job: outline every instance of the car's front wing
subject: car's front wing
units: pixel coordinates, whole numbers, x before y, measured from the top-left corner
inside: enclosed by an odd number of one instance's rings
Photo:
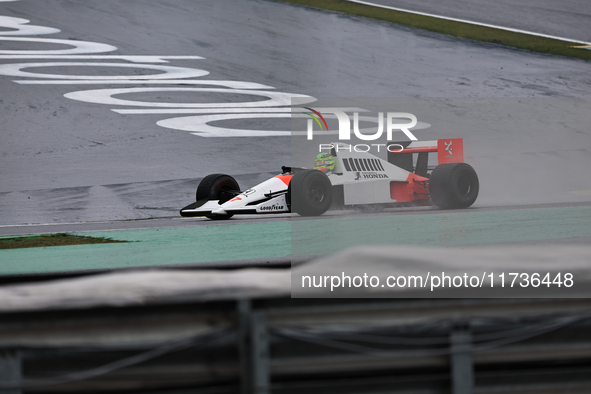
[[[262,214],[285,213],[290,212],[286,199],[286,194],[281,194],[270,199],[256,203],[251,203],[246,205],[230,207],[225,207],[219,204],[219,200],[208,200],[195,202],[181,209],[180,212],[181,216],[188,217],[194,217],[220,215],[237,214]]]

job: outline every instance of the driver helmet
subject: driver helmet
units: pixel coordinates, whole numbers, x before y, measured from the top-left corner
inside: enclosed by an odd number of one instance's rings
[[[329,174],[333,172],[335,165],[335,158],[328,153],[319,153],[316,157],[314,167],[314,169],[321,171],[327,174]]]

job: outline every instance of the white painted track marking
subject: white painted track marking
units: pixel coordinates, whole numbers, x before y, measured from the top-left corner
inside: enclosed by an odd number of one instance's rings
[[[291,118],[292,114],[288,112],[286,113],[247,113],[237,114],[209,115],[180,117],[158,121],[156,124],[162,127],[193,132],[191,134],[203,137],[253,137],[276,136],[292,136],[291,131],[248,130],[244,129],[221,128],[209,125],[208,123],[216,121],[237,119],[276,118]]]
[[[207,113],[233,112],[233,115],[221,115],[225,120],[229,117],[236,119],[247,117],[262,117],[257,112],[267,112],[268,107],[278,107],[274,117],[291,117],[291,100],[298,97],[304,105],[317,100],[309,95],[294,94],[272,91],[274,87],[250,82],[236,81],[191,80],[187,79],[208,75],[209,71],[193,68],[153,65],[145,63],[168,63],[168,59],[205,59],[199,56],[94,55],[94,53],[108,52],[118,49],[110,45],[91,42],[37,38],[20,38],[4,37],[0,35],[0,40],[9,41],[68,45],[75,48],[43,51],[35,50],[16,50],[0,51],[0,60],[29,59],[37,59],[45,62],[0,64],[0,75],[4,75],[38,79],[14,81],[20,84],[52,84],[56,85],[93,84],[124,84],[141,85],[170,84],[185,85],[190,87],[139,87],[115,89],[97,89],[71,92],[63,95],[67,98],[80,101],[101,104],[152,107],[152,109],[136,110],[137,115],[172,107],[176,111],[197,108]],[[118,94],[155,92],[169,92],[224,93],[262,96],[268,100],[251,102],[199,103],[165,103],[125,100],[111,97]],[[155,70],[163,72],[158,74],[124,76],[118,75],[109,76],[105,75],[95,76],[41,73],[22,71],[29,68],[71,67],[113,67]],[[57,33],[59,29],[30,25],[28,19],[0,16],[0,26],[15,30],[4,35],[35,35]],[[209,136],[278,135],[290,135],[290,132],[246,131],[232,129],[226,130],[205,125],[208,130],[190,130],[195,131],[216,130]],[[97,60],[123,60],[134,64],[106,62],[96,62]],[[194,88],[189,86],[212,86],[215,88]],[[79,60],[94,60],[95,62],[82,62]],[[58,62],[46,62],[46,60],[59,60]],[[168,119],[174,123],[178,119]]]
[[[30,21],[26,19],[14,17],[4,16],[0,16],[0,26],[8,28],[15,29],[14,31],[0,31],[0,36],[10,36],[33,35],[42,35],[59,33],[61,31],[60,29],[42,26],[28,25]]]
[[[75,47],[69,49],[47,50],[0,50],[0,54],[11,55],[68,55],[81,54],[96,53],[111,52],[117,50],[117,48],[111,45],[100,43],[84,41],[61,39],[37,38],[11,37],[5,36],[0,36],[0,41],[12,41],[38,43],[52,44],[65,45]]]
[[[199,69],[182,67],[158,65],[144,64],[109,63],[87,62],[45,62],[43,63],[17,63],[0,65],[0,75],[55,79],[86,79],[91,80],[95,79],[104,80],[112,80],[124,79],[128,80],[157,79],[175,79],[199,77],[209,75],[208,71]],[[157,74],[125,76],[97,76],[75,75],[51,74],[27,72],[20,70],[26,68],[71,67],[69,66],[88,67],[109,67],[143,69],[162,71],[164,73]]]
[[[221,128],[208,124],[217,121],[241,119],[247,118],[251,119],[266,118],[307,118],[302,108],[297,108],[296,111],[301,113],[288,112],[291,108],[285,108],[283,113],[249,113],[210,115],[200,115],[194,116],[178,117],[162,120],[157,122],[158,126],[174,129],[188,131],[192,134],[204,137],[249,137],[306,135],[307,131],[250,130],[243,129]],[[430,124],[423,122],[419,122],[413,129],[414,130],[430,128]],[[377,118],[369,117],[359,117],[360,120],[377,123]],[[337,135],[339,130],[335,129],[324,133],[324,135]],[[375,133],[375,130],[367,128],[360,130],[364,133]],[[337,119],[335,115],[325,115],[326,118],[333,119]]]
[[[168,59],[177,59],[200,60],[206,58],[199,56],[164,56],[142,55],[39,55],[24,54],[20,55],[0,55],[0,59],[14,60],[15,59],[40,59],[44,60],[55,59],[78,60],[125,60],[136,63],[169,63]]]
[[[224,108],[190,109],[192,108],[184,109],[175,108],[173,109],[112,109],[112,111],[121,114],[195,114],[218,113],[240,113],[244,112],[244,108]],[[309,109],[292,107],[285,106],[287,107],[263,108],[253,108],[252,110],[258,113],[266,113],[303,112],[309,112]],[[356,107],[345,108],[345,107],[340,110],[347,112],[368,112],[370,111]],[[316,110],[321,111],[324,109],[316,106]]]
[[[274,87],[253,82],[222,80],[193,80],[177,79],[155,80],[134,80],[130,79],[114,80],[110,80],[106,78],[102,80],[17,80],[13,81],[20,84],[41,84],[45,85],[58,84],[73,84],[77,85],[102,84],[106,84],[113,85],[118,84],[149,85],[167,84],[184,85],[203,85],[222,86],[235,89],[276,89]]]
[[[469,24],[486,27],[518,33],[531,35],[541,37],[581,44],[591,45],[591,43],[574,39],[550,35],[528,31],[495,25],[466,20],[427,13],[394,7],[358,0],[347,0],[349,2],[397,11],[436,18]]]
[[[286,106],[291,105],[291,98],[297,98],[303,100],[304,104],[316,101],[316,99],[306,95],[279,92],[252,90],[230,89],[178,87],[171,88],[159,87],[149,88],[99,89],[73,92],[63,95],[70,99],[92,103],[100,104],[166,108],[244,108],[263,107]],[[176,92],[219,93],[236,94],[261,96],[269,98],[269,100],[249,102],[215,103],[165,103],[127,100],[119,99],[112,97],[114,95],[130,93],[141,93],[143,92]]]

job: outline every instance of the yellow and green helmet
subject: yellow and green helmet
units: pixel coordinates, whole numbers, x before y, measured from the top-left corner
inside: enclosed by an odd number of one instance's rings
[[[333,172],[335,165],[335,158],[328,153],[319,153],[316,157],[315,162],[314,169],[321,171],[328,174]]]

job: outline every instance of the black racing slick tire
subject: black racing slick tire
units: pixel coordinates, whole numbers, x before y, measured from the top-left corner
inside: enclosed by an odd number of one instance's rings
[[[479,183],[477,175],[473,167],[465,163],[446,163],[436,167],[431,174],[429,182],[429,187],[430,197],[433,204],[443,209],[460,209],[470,207],[475,201],[478,195],[479,189]]]
[[[292,177],[288,189],[287,199],[290,203],[291,211],[303,216],[319,216],[326,212],[330,207],[332,203],[332,185],[326,174],[317,170],[304,170],[296,172]]]
[[[196,193],[196,201],[205,200],[228,200],[231,195],[224,192],[234,192],[240,190],[238,183],[233,177],[225,174],[212,174],[203,178],[198,187]],[[218,220],[229,219],[234,214],[229,214],[225,215],[206,215],[209,219]]]

